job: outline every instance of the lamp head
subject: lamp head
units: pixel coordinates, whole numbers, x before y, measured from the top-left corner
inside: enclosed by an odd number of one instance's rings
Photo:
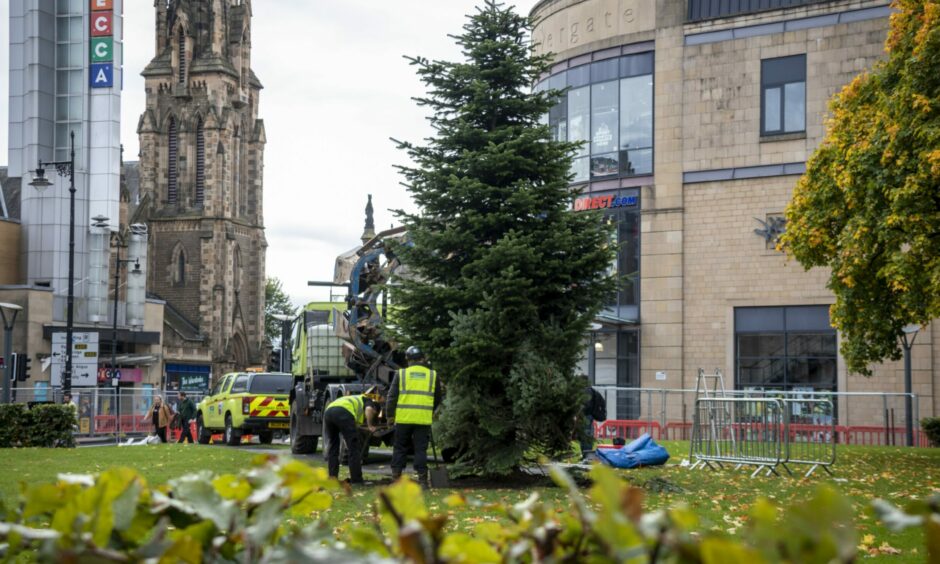
[[[917,324],[908,324],[903,327],[902,330],[906,335],[915,334],[919,332],[921,328],[921,326]]]
[[[143,274],[140,265],[139,258],[136,258],[135,261],[133,269],[130,272],[130,274],[139,275]]]
[[[109,227],[108,218],[102,215],[98,215],[91,218],[94,222],[92,225],[93,227],[100,228],[104,229]]]
[[[604,346],[602,342],[598,341],[594,343],[594,346],[595,352],[604,352]]]
[[[0,309],[12,311],[20,311],[23,309],[22,306],[10,303],[0,302]]]
[[[41,160],[39,167],[34,171],[33,176],[33,180],[28,184],[41,191],[53,184],[45,177],[45,170],[42,166]]]

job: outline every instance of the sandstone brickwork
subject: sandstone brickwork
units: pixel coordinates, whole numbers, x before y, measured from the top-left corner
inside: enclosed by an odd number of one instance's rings
[[[606,58],[615,49],[652,41],[655,54],[654,177],[641,189],[640,378],[642,388],[694,388],[698,368],[723,370],[728,386],[734,383],[735,356],[734,313],[736,307],[827,305],[835,300],[826,287],[828,272],[820,268],[808,272],[753,232],[767,219],[783,213],[800,173],[754,174],[755,168],[770,165],[802,166],[824,137],[828,100],[857,75],[871,68],[883,55],[889,20],[879,0],[835,0],[692,23],[687,21],[686,2],[622,0],[542,0],[531,14],[542,19],[533,36],[538,52],[553,51],[557,70],[590,62],[596,54]],[[791,55],[806,55],[805,132],[774,136],[761,136],[761,61]],[[940,354],[940,333],[929,328],[919,334],[913,350],[913,390],[919,397],[919,417],[940,413],[940,391],[936,376]],[[903,426],[903,397],[840,398],[838,409],[841,424],[878,426],[894,417],[896,426]],[[848,373],[839,359],[837,385],[840,392],[903,392],[903,362],[887,362],[875,367],[871,379]],[[642,397],[641,417],[676,419],[691,416],[692,394]],[[637,18],[635,26],[597,27],[610,14],[623,16],[628,11]],[[687,180],[689,173],[724,170],[728,178],[711,181]],[[658,372],[668,374],[665,381],[655,379]],[[603,192],[600,183],[589,191]]]
[[[257,110],[262,85],[251,69],[251,0],[178,0],[156,3],[156,56],[144,71],[147,104],[139,122],[141,203],[136,213],[150,228],[148,290],[167,301],[170,310],[164,333],[164,359],[166,363],[211,364],[213,376],[263,363],[263,321],[266,241],[264,235],[262,202],[265,131]],[[175,167],[170,161],[175,149]]]

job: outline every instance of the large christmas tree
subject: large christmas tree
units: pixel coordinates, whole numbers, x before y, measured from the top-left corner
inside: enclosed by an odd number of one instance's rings
[[[410,245],[399,249],[408,273],[393,290],[397,324],[405,343],[423,347],[446,384],[446,399],[435,430],[439,445],[459,449],[462,470],[492,475],[507,473],[533,457],[571,452],[570,442],[584,398],[584,383],[573,373],[584,346],[584,332],[616,285],[608,270],[615,256],[610,228],[597,213],[570,212],[575,195],[569,188],[569,168],[575,144],[553,141],[541,119],[558,100],[559,91],[533,92],[532,85],[548,68],[549,58],[535,56],[527,40],[532,25],[528,19],[492,1],[487,1],[456,36],[465,60],[452,62],[411,59],[429,93],[416,101],[432,110],[430,120],[436,133],[423,147],[401,142],[414,164],[401,169],[419,212],[397,214],[408,230]]]

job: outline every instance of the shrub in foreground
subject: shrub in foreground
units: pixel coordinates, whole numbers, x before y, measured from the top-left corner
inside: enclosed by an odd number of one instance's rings
[[[29,409],[22,404],[0,405],[0,448],[23,447],[75,447],[75,441],[73,431],[76,424],[75,408],[64,405],[36,405]]]
[[[96,476],[61,475],[55,484],[25,485],[19,499],[0,510],[0,557],[15,558],[27,549],[41,562],[407,562],[430,563],[469,562],[814,562],[852,562],[858,553],[851,505],[831,488],[820,487],[813,499],[781,511],[765,500],[755,503],[747,524],[737,538],[701,527],[694,513],[681,507],[646,514],[641,490],[628,486],[610,470],[599,466],[592,470],[593,486],[582,493],[564,472],[553,472],[556,482],[570,492],[566,509],[550,508],[535,493],[519,505],[481,504],[454,493],[444,501],[451,508],[473,504],[505,518],[503,523],[481,522],[468,532],[451,532],[446,514],[430,514],[418,485],[406,479],[378,491],[372,514],[340,540],[317,519],[300,526],[297,517],[315,517],[330,507],[338,484],[326,476],[326,471],[295,460],[259,457],[251,469],[235,474],[214,477],[205,473],[186,476],[154,489],[131,469],[113,469]],[[876,502],[880,518],[891,527],[925,526],[929,558],[940,558],[940,498],[912,504],[906,513],[886,503]]]
[[[940,417],[932,417],[930,418],[925,418],[921,420],[921,426],[932,446],[940,447]]]

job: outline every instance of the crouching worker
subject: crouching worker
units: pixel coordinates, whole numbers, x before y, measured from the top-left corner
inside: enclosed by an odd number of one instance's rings
[[[406,453],[409,443],[414,446],[414,469],[420,484],[427,486],[428,477],[427,452],[434,409],[440,404],[442,396],[441,388],[437,381],[436,372],[430,369],[424,354],[415,345],[406,349],[406,359],[409,365],[407,369],[399,370],[390,385],[387,408],[389,423],[395,422],[395,436],[392,463],[393,479],[398,479],[406,466]]]
[[[362,467],[362,447],[360,438],[359,427],[367,422],[369,430],[374,432],[375,428],[374,423],[377,410],[373,400],[363,394],[339,397],[328,405],[324,415],[326,439],[329,445],[328,450],[328,467],[329,477],[338,478],[339,470],[340,434],[345,440],[348,452],[348,462],[350,473],[350,484],[363,484]]]

